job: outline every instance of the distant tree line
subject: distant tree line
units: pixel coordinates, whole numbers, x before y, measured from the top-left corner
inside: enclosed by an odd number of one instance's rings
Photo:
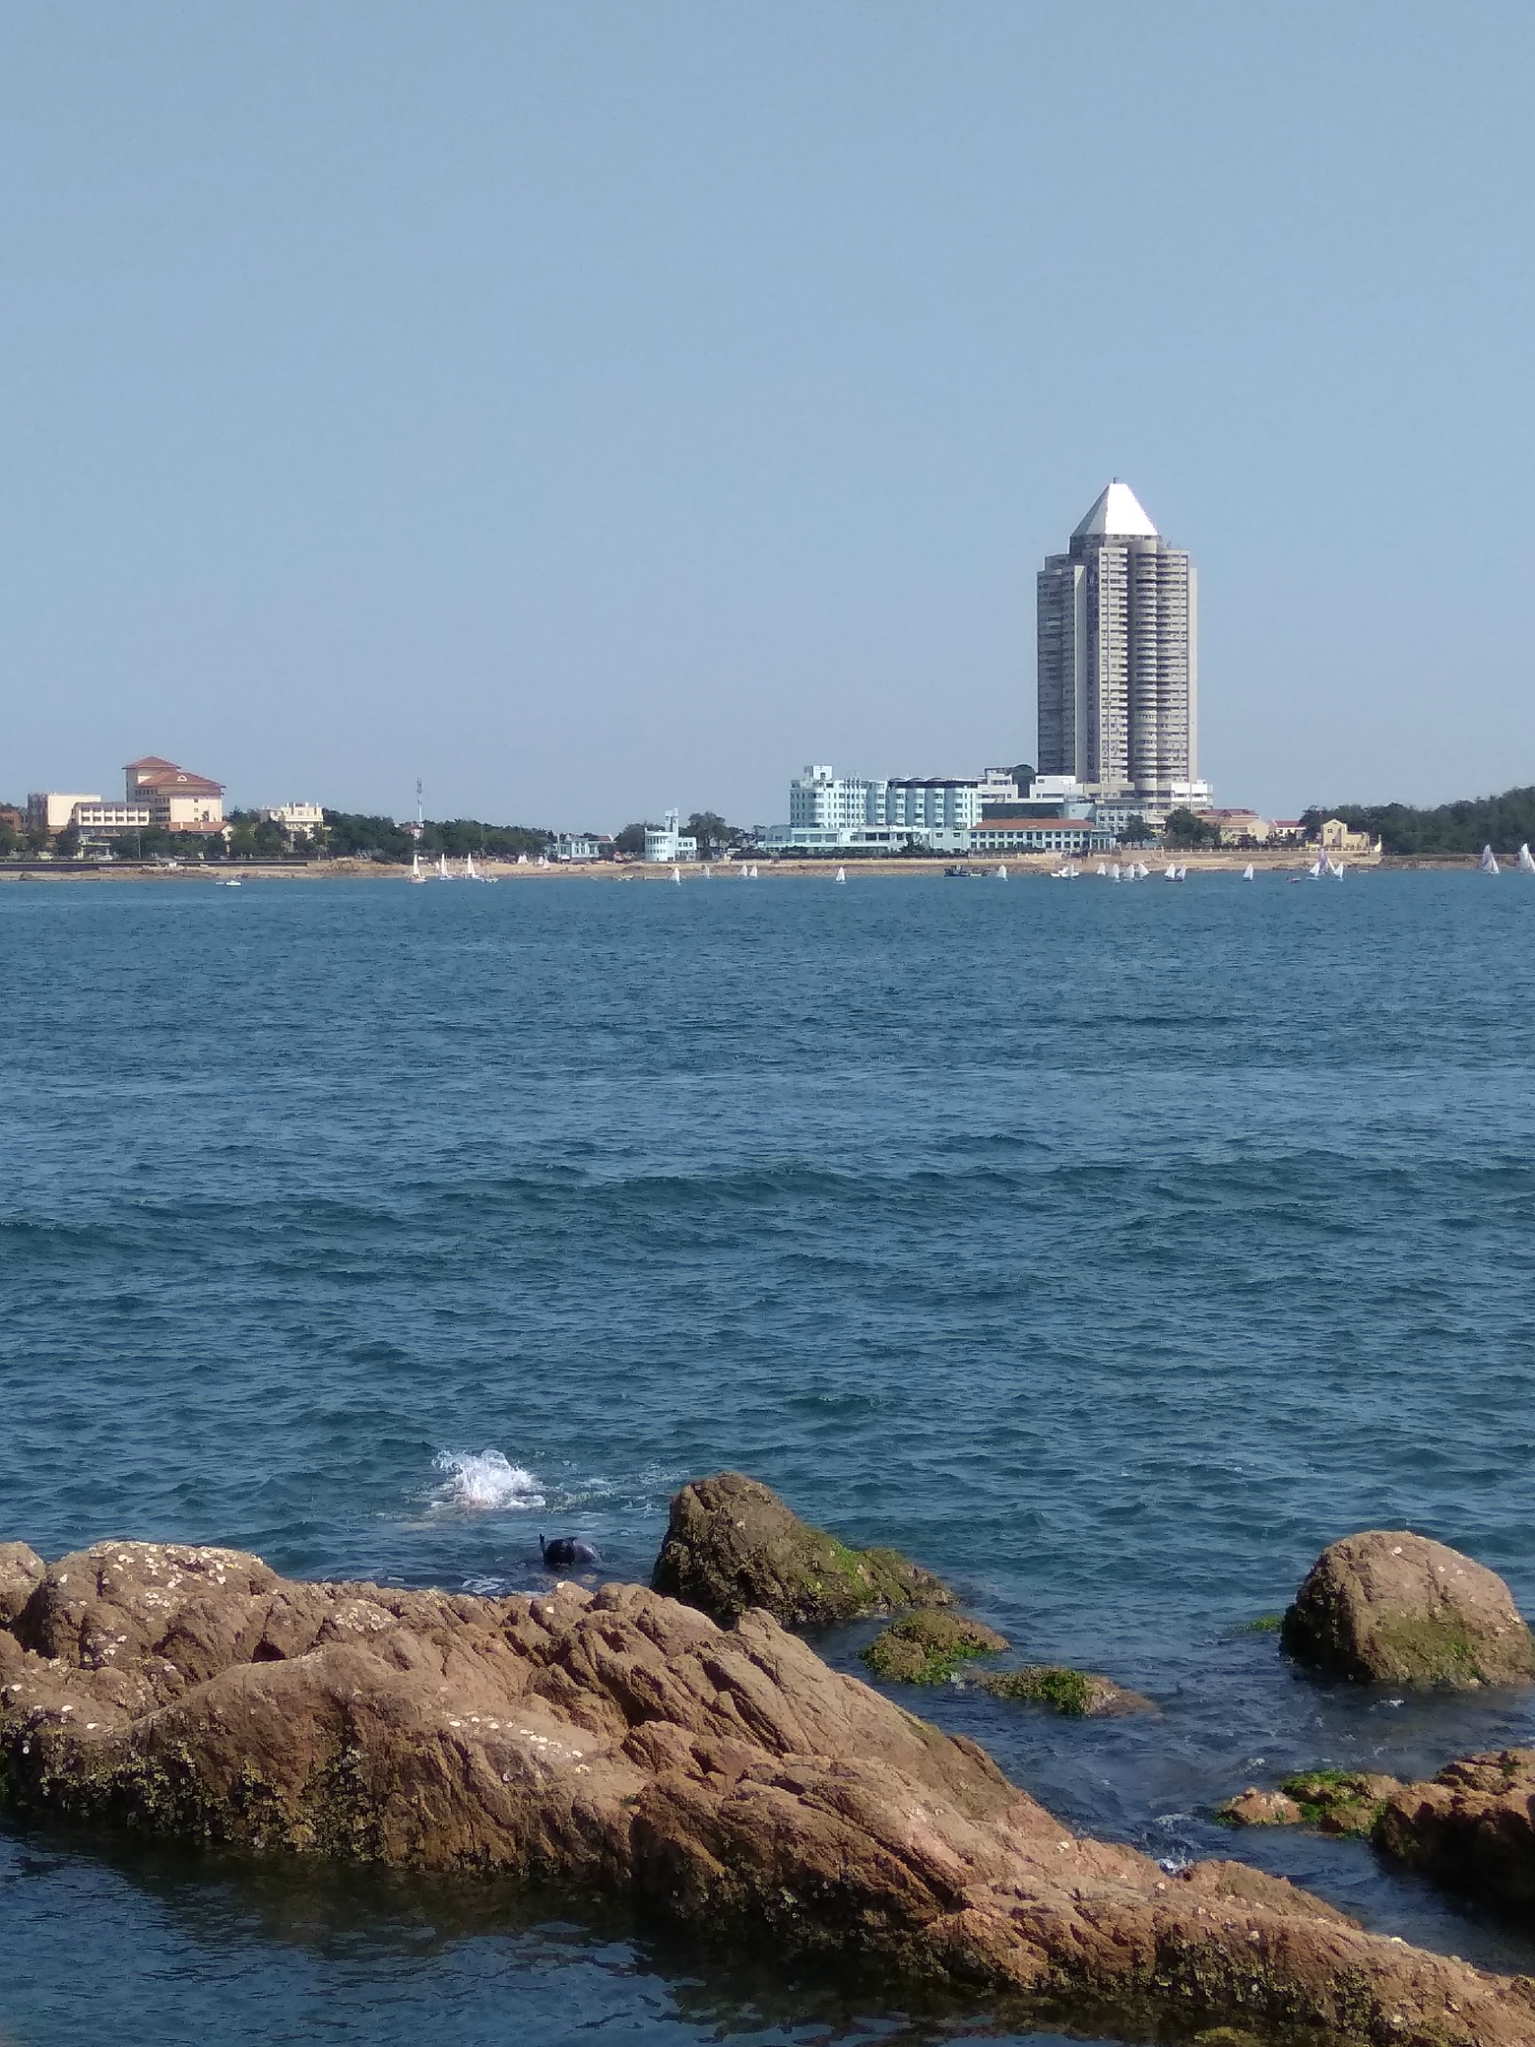
[[[1340,817],[1350,828],[1380,838],[1385,852],[1393,854],[1441,854],[1476,853],[1489,842],[1497,852],[1516,852],[1522,843],[1535,843],[1535,786],[1511,789],[1498,796],[1454,802],[1427,809],[1395,803],[1372,806],[1348,805],[1309,809],[1300,821],[1309,834],[1314,834],[1325,818]]]
[[[323,813],[327,851],[337,856],[370,857],[376,860],[408,862],[415,851],[434,859],[441,853],[457,859],[469,854],[516,858],[520,853],[532,856],[547,853],[555,835],[541,828],[496,825],[470,819],[425,822],[419,842],[412,827],[399,825],[392,818],[340,812],[326,808]]]
[[[242,861],[313,860],[323,855],[367,857],[382,861],[409,862],[418,845],[424,857],[436,858],[440,852],[458,859],[469,853],[504,857],[547,852],[554,834],[538,828],[493,825],[470,819],[426,822],[419,843],[413,831],[389,818],[325,810],[323,833],[290,832],[258,811],[233,809],[228,815],[226,834],[185,834],[150,825],[113,835],[113,852],[118,860]],[[52,834],[0,816],[0,858],[51,856],[71,860],[81,852],[80,834],[71,826]]]

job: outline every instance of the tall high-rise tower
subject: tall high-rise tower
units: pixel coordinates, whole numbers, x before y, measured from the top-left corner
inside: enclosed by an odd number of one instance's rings
[[[1040,774],[1067,775],[1104,788],[1131,789],[1150,804],[1169,805],[1197,775],[1197,578],[1188,554],[1168,547],[1128,486],[1116,479],[1105,489],[1074,532],[1066,554],[1048,557],[1038,576],[1038,757]]]

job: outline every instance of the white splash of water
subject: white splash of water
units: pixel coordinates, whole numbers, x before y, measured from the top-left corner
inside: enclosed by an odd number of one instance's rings
[[[436,1469],[446,1474],[446,1483],[439,1489],[435,1503],[441,1508],[467,1512],[527,1510],[543,1507],[547,1502],[537,1479],[529,1470],[511,1463],[499,1450],[487,1449],[477,1453],[441,1451],[434,1461]]]

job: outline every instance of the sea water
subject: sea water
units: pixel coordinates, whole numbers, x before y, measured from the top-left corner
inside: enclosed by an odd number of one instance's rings
[[[1485,1560],[1535,1612],[1535,888],[1516,876],[1373,874],[1320,883],[1196,875],[1186,884],[865,878],[765,879],[757,887],[601,882],[12,885],[0,889],[5,1006],[0,1074],[0,1532],[53,1555],[105,1536],[215,1541],[256,1550],[280,1571],[487,1590],[541,1586],[538,1532],[584,1535],[616,1576],[646,1576],[677,1484],[726,1465],[755,1474],[849,1540],[891,1543],[940,1572],[1028,1658],[1100,1669],[1158,1701],[1154,1718],[1074,1723],[954,1687],[920,1697],[922,1712],[987,1744],[1010,1774],[1073,1824],[1179,1864],[1231,1852],[1307,1883],[1375,1927],[1503,1969],[1535,1966],[1521,1934],[1387,1869],[1360,1843],[1216,1827],[1222,1798],[1310,1763],[1422,1773],[1471,1748],[1535,1737],[1529,1695],[1422,1696],[1312,1684],[1250,1622],[1280,1609],[1323,1544],[1363,1526],[1412,1526]],[[741,1972],[617,1921],[572,1921],[498,1883],[442,1882],[14,1827],[0,1836],[0,2038],[10,2047],[106,2042],[558,2042],[588,2028],[644,2043],[930,2038],[1009,2025],[983,2003],[918,2009],[876,1978]],[[867,1626],[827,1634],[820,1651],[853,1672]]]

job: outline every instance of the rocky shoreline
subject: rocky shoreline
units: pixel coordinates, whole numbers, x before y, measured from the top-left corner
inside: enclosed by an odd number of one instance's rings
[[[12,1813],[288,1854],[514,1875],[628,1903],[709,1941],[743,1940],[787,1954],[858,1952],[926,1980],[1136,2013],[1141,2031],[1242,2041],[1274,2036],[1441,2047],[1535,2047],[1535,1982],[1494,1976],[1362,1930],[1325,1902],[1236,1861],[1208,1861],[1173,1874],[1134,1850],[1077,1836],[1006,1778],[976,1743],[943,1734],[877,1691],[830,1668],[746,1591],[846,1613],[949,1598],[945,1587],[889,1552],[857,1552],[798,1522],[766,1488],[727,1473],[679,1494],[658,1573],[724,1604],[726,1625],[663,1590],[619,1583],[497,1598],[284,1580],[249,1554],[176,1544],[102,1543],[47,1565],[18,1543],[0,1548],[0,1789]]]

